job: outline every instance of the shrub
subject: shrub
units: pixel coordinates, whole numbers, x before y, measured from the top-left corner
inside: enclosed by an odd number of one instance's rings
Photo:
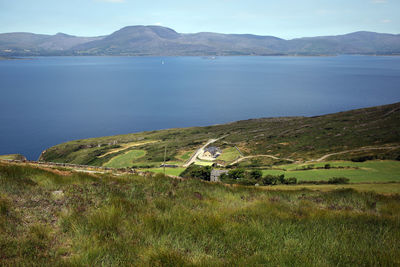
[[[332,177],[334,178],[330,178],[328,181],[329,184],[345,184],[349,183],[350,180],[348,178],[342,177]]]
[[[0,194],[0,215],[7,215],[9,211],[10,203],[4,196],[3,198]]]
[[[245,178],[245,170],[243,169],[237,168],[239,169],[234,169],[229,171],[228,174],[229,178],[234,179],[241,179]]]
[[[237,179],[237,183],[241,185],[248,185],[248,186],[257,184],[259,182],[255,179],[247,178],[240,178],[242,179]]]
[[[273,175],[267,175],[261,179],[262,184],[265,185],[276,185],[278,180],[278,177]]]
[[[258,170],[252,170],[249,174],[249,176],[250,178],[258,180],[258,179],[262,178],[262,171]]]
[[[378,158],[375,156],[359,156],[361,157],[352,158],[351,161],[356,162],[364,162],[368,160],[372,160]]]
[[[293,177],[291,177],[286,179],[285,178],[285,183],[288,184],[297,184],[297,178]]]
[[[298,184],[316,184],[318,185],[323,184],[328,184],[328,181],[324,180],[318,180],[320,181],[313,180],[310,180],[306,181],[298,181]]]
[[[228,184],[232,184],[236,183],[236,179],[231,179],[227,173],[222,173],[219,178],[221,182]]]
[[[210,180],[211,172],[212,168],[209,166],[202,166],[192,165],[190,166],[180,174],[180,177],[187,178],[196,178],[209,181]]]
[[[324,168],[326,169],[330,169],[331,167],[331,165],[329,164],[325,164]]]
[[[284,174],[278,176],[278,180],[281,184],[285,184],[285,181]]]

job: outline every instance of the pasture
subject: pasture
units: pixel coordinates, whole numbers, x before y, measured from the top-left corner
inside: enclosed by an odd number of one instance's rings
[[[332,161],[316,163],[282,165],[269,169],[264,169],[263,172],[264,175],[268,174],[277,175],[283,174],[287,177],[294,177],[301,181],[310,181],[327,180],[333,177],[344,177],[349,178],[351,183],[380,182],[391,182],[393,181],[400,182],[400,161],[389,161],[378,160],[374,161],[359,162],[343,161]],[[303,166],[306,169],[308,165],[314,168],[321,167],[321,169],[307,169],[303,170]],[[327,164],[331,165],[329,169],[322,168]],[[339,167],[345,167],[343,168],[337,168]]]
[[[233,147],[228,147],[230,148],[223,149],[222,154],[216,159],[219,160],[224,161],[228,163],[232,162],[240,156],[240,153]]]
[[[146,152],[145,150],[130,150],[130,151],[112,158],[110,161],[106,162],[103,166],[107,167],[120,168],[131,167],[134,163],[133,161],[145,156]]]

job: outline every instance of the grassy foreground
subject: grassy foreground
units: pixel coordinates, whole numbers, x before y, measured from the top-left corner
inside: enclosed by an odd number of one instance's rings
[[[299,190],[270,190],[205,183],[198,180],[180,180],[168,178],[161,175],[148,177],[92,175],[72,172],[60,169],[41,169],[20,165],[0,164],[0,265],[57,265],[61,266],[126,265],[149,266],[223,266],[240,265],[253,266],[258,264],[288,266],[394,266],[400,264],[400,198],[398,194],[388,195],[344,189],[323,191]]]

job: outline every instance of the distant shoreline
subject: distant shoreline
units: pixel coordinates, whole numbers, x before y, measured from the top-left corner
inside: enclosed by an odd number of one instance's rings
[[[310,57],[327,57],[350,56],[357,56],[380,57],[399,57],[400,54],[338,54],[332,55],[326,54],[328,55],[217,55],[213,56],[205,55],[40,55],[20,56],[16,56],[10,57],[0,56],[0,60],[31,60],[42,57],[46,58],[47,57],[107,57],[129,57],[144,58],[149,57],[147,58],[163,57],[167,58],[176,57],[200,57],[205,59],[214,60],[221,57],[297,57],[301,58]]]
[[[227,34],[211,32],[185,33],[180,33],[170,28],[152,25],[146,26],[138,25],[124,27],[107,35],[91,37],[82,37],[59,33],[54,35],[38,34],[26,32],[0,33],[0,56],[8,57],[21,56],[142,56],[331,56],[343,54],[364,55],[400,55],[400,35],[365,31],[358,31],[340,35],[331,35],[285,39],[269,35],[239,34]]]
[[[33,58],[31,57],[27,58],[29,57],[25,58],[19,57],[6,57],[0,56],[0,61],[13,60],[32,60]]]

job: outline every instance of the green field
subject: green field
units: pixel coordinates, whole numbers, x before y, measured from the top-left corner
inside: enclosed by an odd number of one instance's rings
[[[24,160],[25,158],[25,157],[19,154],[10,154],[6,155],[0,155],[0,159],[9,160]]]
[[[236,159],[240,156],[240,153],[234,147],[230,147],[230,148],[223,149],[222,154],[216,159],[224,161],[229,163],[230,162],[234,161]]]
[[[181,154],[178,158],[184,161],[187,161],[191,156],[194,152],[192,151],[189,151],[185,152],[182,156]]]
[[[144,177],[132,175],[117,176],[66,172],[60,174],[60,170],[42,169],[20,165],[0,163],[0,265],[11,266],[222,266],[398,266],[400,262],[400,196],[361,192],[350,189],[331,190],[324,186],[322,191],[304,189],[288,186],[277,189],[235,186],[208,183],[193,179],[181,180],[165,177],[161,175]]]
[[[360,192],[373,192],[381,194],[400,194],[400,182],[394,183],[367,183],[345,184],[336,185],[332,184],[310,185],[309,184],[291,185],[285,185],[267,186],[262,189],[269,190],[283,190],[287,191],[292,190],[296,191],[297,190],[314,190],[319,191],[326,192],[334,190],[347,189],[352,189],[356,190]]]
[[[144,150],[131,150],[121,155],[114,157],[109,161],[102,166],[108,167],[119,168],[131,167],[134,164],[133,161],[143,157],[144,155],[145,157],[146,151]]]
[[[279,170],[263,170],[264,175],[268,174],[277,175],[283,174],[287,177],[295,177],[301,181],[310,181],[327,180],[333,177],[344,177],[349,178],[351,183],[370,182],[389,182],[393,181],[400,182],[400,161],[370,161],[359,163],[343,161],[336,161],[334,162],[324,162],[316,164],[305,164],[308,165],[314,165],[315,167],[322,166],[329,163],[332,167],[339,166],[357,167],[358,169],[353,168],[347,169],[338,169],[334,168],[328,169],[319,169],[295,171],[296,168],[302,168],[303,164],[298,165],[296,164],[284,165],[278,167],[283,168],[287,171]]]
[[[196,165],[203,166],[211,166],[215,163],[212,161],[197,160],[193,163]]]

